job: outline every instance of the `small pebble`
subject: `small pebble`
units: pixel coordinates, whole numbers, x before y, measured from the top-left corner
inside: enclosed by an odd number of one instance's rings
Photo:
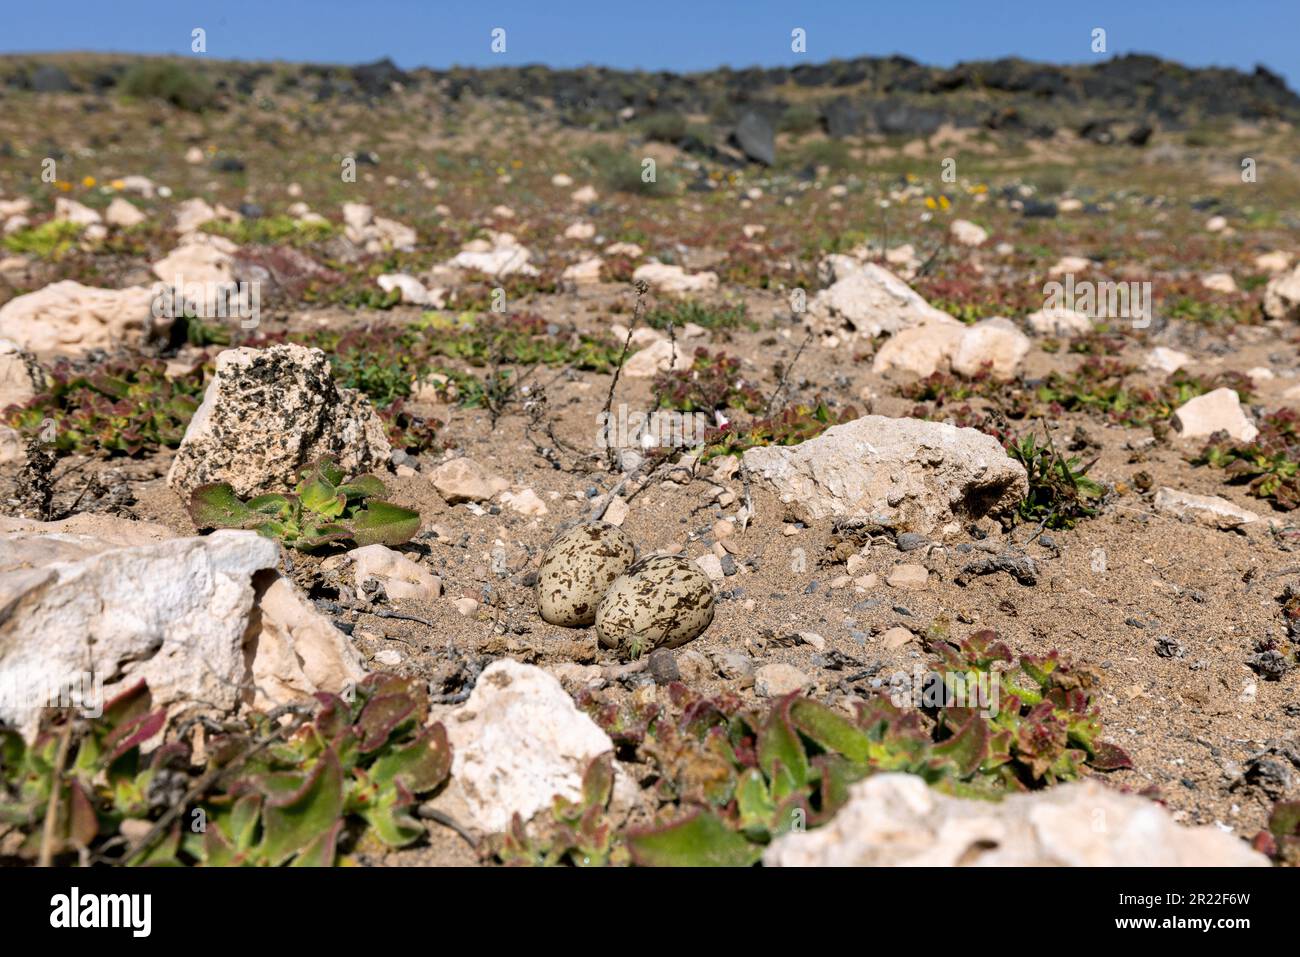
[[[648,669],[657,684],[667,684],[680,678],[680,673],[677,662],[672,651],[666,648],[659,648],[650,653],[648,660]]]
[[[911,551],[922,547],[927,544],[927,540],[925,536],[919,533],[911,532],[904,532],[897,535],[895,541],[898,550],[905,552]]]

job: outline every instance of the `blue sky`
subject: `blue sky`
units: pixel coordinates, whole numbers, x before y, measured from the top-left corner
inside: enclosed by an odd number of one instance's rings
[[[404,0],[60,0],[56,4],[6,0],[0,4],[0,52],[89,50],[146,53],[189,53],[191,29],[205,28],[210,57],[354,63],[390,56],[402,67],[539,63],[555,66],[598,64],[627,68],[686,70],[780,64],[896,53],[936,65],[1011,55],[1048,62],[1087,62],[1097,57],[1090,49],[1092,28],[1107,29],[1107,53],[1148,52],[1194,65],[1226,65],[1248,70],[1260,62],[1300,86],[1300,3],[1295,0],[1186,0],[1067,3],[1056,0],[841,0],[834,2],[666,0],[530,0],[523,2]],[[805,28],[809,47],[803,58],[790,51],[790,30]],[[506,29],[506,53],[490,52],[490,32],[495,26]]]

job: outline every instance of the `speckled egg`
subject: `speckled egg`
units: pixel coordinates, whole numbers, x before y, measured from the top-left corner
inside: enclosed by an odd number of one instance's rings
[[[612,584],[597,608],[595,621],[598,638],[602,645],[619,650],[629,657],[639,656],[660,647],[674,648],[694,639],[706,630],[714,617],[714,593],[710,580],[694,562],[686,558],[670,556],[652,556],[636,563]]]
[[[635,559],[635,545],[622,529],[609,523],[595,522],[577,526],[556,538],[545,552],[538,572],[537,599],[542,618],[549,623],[567,627],[585,627],[594,623],[597,605],[613,581],[625,572]]]

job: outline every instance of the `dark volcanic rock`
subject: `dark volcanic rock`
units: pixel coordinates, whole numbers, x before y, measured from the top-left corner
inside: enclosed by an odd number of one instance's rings
[[[776,162],[773,125],[756,111],[750,110],[741,118],[732,135],[735,142],[748,158],[761,164],[771,166]]]
[[[934,133],[944,121],[946,117],[942,111],[914,106],[907,103],[886,101],[877,105],[875,112],[876,125],[881,132],[914,136],[928,136]]]
[[[1059,212],[1056,202],[1029,199],[1024,201],[1022,213],[1025,218],[1056,218]]]
[[[618,112],[630,106],[638,115],[654,110],[709,115],[728,126],[754,112],[773,128],[785,104],[778,102],[776,91],[793,83],[809,94],[801,103],[820,112],[828,134],[842,137],[878,131],[910,136],[930,136],[941,122],[962,123],[965,112],[979,111],[966,119],[994,128],[1036,136],[1049,135],[1059,116],[1106,117],[1123,126],[1112,140],[1141,145],[1143,129],[1179,130],[1213,116],[1300,121],[1300,99],[1276,73],[1262,66],[1249,73],[1226,68],[1190,68],[1151,56],[1128,55],[1086,65],[1056,66],[1010,58],[960,64],[951,68],[927,67],[903,56],[867,57],[788,67],[725,69],[689,74],[616,70],[600,67],[554,70],[535,65],[486,69],[401,70],[388,58],[346,69],[320,64],[303,64],[286,71],[253,64],[227,65],[209,74],[218,89],[252,96],[266,81],[285,89],[304,88],[319,101],[387,97],[396,85],[438,88],[453,104],[467,94],[508,99],[534,109],[556,110],[564,123],[609,130],[623,124]],[[3,79],[11,88],[49,92],[108,89],[116,84],[133,59],[94,68],[94,72],[24,57]],[[770,162],[766,135],[759,130],[747,155],[759,162]]]
[[[385,58],[373,63],[355,66],[351,70],[352,77],[358,88],[367,96],[376,98],[388,95],[392,92],[392,83],[409,83],[409,76],[397,67],[390,59]]]
[[[28,82],[31,90],[35,92],[71,92],[74,88],[72,82],[65,71],[52,65],[40,65],[31,72]]]
[[[1126,137],[1126,141],[1133,146],[1141,147],[1146,145],[1154,131],[1151,125],[1144,123],[1134,128]]]
[[[832,137],[856,136],[866,132],[867,114],[864,109],[846,98],[841,97],[833,100],[824,108],[822,118],[826,133]]]

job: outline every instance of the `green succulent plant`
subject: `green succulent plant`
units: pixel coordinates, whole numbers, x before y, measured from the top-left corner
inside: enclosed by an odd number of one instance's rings
[[[25,435],[42,435],[49,424],[53,426],[49,439],[59,453],[116,454],[134,456],[163,447],[177,447],[200,401],[206,373],[201,365],[174,377],[169,377],[163,360],[110,361],[96,374],[81,373],[66,362],[57,363],[49,375],[46,389],[23,405],[11,407],[4,412],[6,421]]]
[[[410,810],[417,797],[439,788],[451,772],[451,748],[442,724],[427,725],[428,698],[420,681],[371,673],[346,696],[318,693],[316,702],[300,710],[301,720],[285,725],[283,717],[259,714],[228,721],[206,740],[206,763],[196,765],[184,731],[144,756],[140,746],[168,728],[165,709],[155,709],[143,680],[107,704],[99,718],[48,720],[30,746],[15,732],[0,728],[0,820],[20,833],[19,858],[57,860],[75,854],[101,863],[162,866],[329,866],[336,862],[343,837],[357,843],[370,835],[387,847],[407,846],[425,832]],[[53,840],[45,840],[45,820],[53,808]],[[127,820],[154,825],[124,830]]]
[[[0,822],[15,827],[23,836],[17,856],[35,859],[43,852],[43,821],[53,809],[54,832],[46,850],[52,857],[92,847],[99,838],[116,833],[124,820],[145,818],[158,809],[156,785],[164,775],[174,752],[161,747],[146,761],[139,753],[140,745],[158,733],[165,721],[165,710],[154,710],[143,681],[104,705],[100,718],[83,723],[76,741],[72,742],[72,727],[43,726],[29,746],[16,731],[0,728]]]
[[[519,814],[513,816],[510,829],[499,838],[496,855],[504,863],[517,866],[554,866],[565,863],[577,866],[601,866],[627,863],[627,850],[606,816],[613,792],[614,770],[612,754],[604,754],[593,760],[584,773],[581,798],[575,803],[557,795],[549,815],[539,815],[531,829],[525,826]]]
[[[812,405],[798,404],[789,405],[767,416],[756,418],[746,423],[732,423],[706,432],[703,449],[700,455],[702,461],[729,454],[739,455],[749,448],[772,446],[793,446],[816,437],[832,426],[852,421],[858,416],[854,406],[844,406],[835,412],[819,397]]]
[[[1101,739],[1101,718],[1094,701],[1096,676],[1057,655],[1015,657],[993,632],[983,630],[955,643],[936,636],[930,645],[937,658],[931,671],[943,681],[919,697],[919,707],[902,707],[886,696],[871,697],[849,714],[793,693],[760,713],[750,712],[735,695],[702,696],[677,683],[669,686],[672,714],[653,703],[618,706],[586,691],[578,701],[615,743],[650,768],[660,809],[653,825],[613,829],[606,815],[608,793],[592,788],[582,803],[540,828],[526,829],[517,821],[499,843],[498,858],[513,863],[631,863],[650,866],[753,865],[776,835],[825,824],[848,799],[850,784],[877,772],[913,773],[944,793],[989,800],[1078,778],[1090,770],[1107,771],[1132,766],[1126,753]],[[975,706],[954,691],[958,679],[966,686],[999,687],[996,704]]]
[[[259,865],[328,866],[335,862],[339,839],[350,819],[359,820],[384,846],[406,847],[425,832],[409,811],[417,796],[438,789],[451,772],[451,748],[442,724],[426,726],[428,699],[421,681],[373,673],[360,683],[348,700],[328,693],[316,695],[321,705],[314,718],[286,741],[252,752],[250,734],[239,734],[212,743],[218,760],[251,753],[236,777],[205,802],[206,828],[185,833],[180,852],[203,864],[221,866]],[[266,729],[254,724],[252,735],[265,735]]]
[[[1300,417],[1293,409],[1281,408],[1262,416],[1257,437],[1247,442],[1233,440],[1225,433],[1216,433],[1193,461],[1222,469],[1228,480],[1235,483],[1247,483],[1249,492],[1254,496],[1271,501],[1278,510],[1290,511],[1300,507]]]
[[[20,230],[0,240],[0,245],[10,252],[33,255],[45,259],[59,259],[69,250],[79,237],[84,227],[76,223],[60,219],[52,219],[38,226]]]
[[[230,528],[253,529],[297,550],[310,552],[332,543],[350,541],[359,546],[374,544],[397,545],[410,540],[420,528],[420,513],[381,500],[388,493],[385,484],[374,475],[362,475],[344,481],[344,473],[332,459],[326,458],[302,472],[294,494],[263,494],[243,502],[227,482],[201,486],[192,492],[189,514],[198,528]]]

